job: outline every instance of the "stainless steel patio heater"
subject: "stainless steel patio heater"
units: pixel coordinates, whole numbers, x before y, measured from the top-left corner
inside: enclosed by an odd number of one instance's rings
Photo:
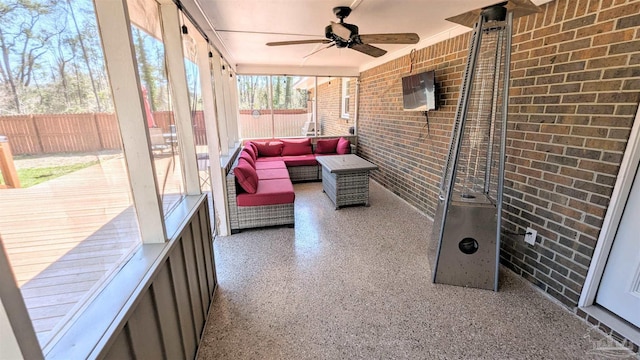
[[[475,17],[469,52],[449,148],[439,192],[439,200],[434,221],[433,239],[438,239],[437,251],[432,282],[493,290],[498,290],[498,276],[503,180],[506,142],[506,131],[512,27],[514,13],[520,16],[526,14],[519,5],[531,2],[520,0],[502,3],[457,16],[448,20],[468,25],[470,19]],[[527,15],[536,11],[537,7],[531,3],[531,11]]]

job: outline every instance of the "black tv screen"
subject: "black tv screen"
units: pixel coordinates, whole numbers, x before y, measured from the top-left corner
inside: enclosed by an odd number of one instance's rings
[[[408,111],[426,111],[438,109],[437,108],[435,86],[435,71],[429,71],[421,73],[407,76],[402,78],[403,104],[403,110]]]

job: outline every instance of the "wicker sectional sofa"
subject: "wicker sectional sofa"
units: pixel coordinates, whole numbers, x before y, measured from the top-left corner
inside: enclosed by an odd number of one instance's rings
[[[226,177],[228,211],[232,233],[249,228],[283,225],[295,226],[294,209],[295,195],[292,182],[313,181],[322,180],[321,166],[317,162],[314,156],[350,153],[350,141],[343,138],[318,140],[314,147],[308,137],[303,139],[275,139],[263,141],[247,141],[237,157]]]

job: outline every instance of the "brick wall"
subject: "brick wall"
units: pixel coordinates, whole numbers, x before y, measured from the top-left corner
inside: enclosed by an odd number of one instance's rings
[[[518,232],[529,226],[539,231],[536,246],[525,245],[521,236],[502,236],[501,262],[569,307],[576,306],[609,201],[640,97],[640,1],[606,0],[552,1],[542,6],[543,12],[514,21],[507,155],[503,223],[506,230]],[[427,214],[434,215],[437,192],[450,139],[450,134],[466,60],[470,33],[416,51],[413,62],[406,56],[361,73],[358,153],[378,165],[380,170],[372,173],[373,178]],[[429,112],[428,120],[420,113],[401,111],[401,76],[433,69],[440,87],[440,110]]]
[[[353,126],[354,122],[355,96],[356,78],[332,78],[328,81],[318,85],[318,120],[322,135],[333,135],[333,136],[349,134],[349,128]],[[342,103],[342,82],[346,79],[352,79],[349,83],[349,91],[351,95],[349,104],[350,112],[350,119],[345,119],[341,117],[342,113],[341,109]]]

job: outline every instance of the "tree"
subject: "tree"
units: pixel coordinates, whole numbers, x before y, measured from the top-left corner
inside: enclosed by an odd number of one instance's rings
[[[157,111],[157,90],[153,68],[148,59],[144,38],[141,30],[135,27],[133,29],[133,35],[135,38],[136,44],[135,48],[136,52],[136,56],[138,63],[139,71],[142,81],[148,92],[150,105],[152,111]]]
[[[58,76],[62,88],[61,92],[63,96],[66,107],[69,107],[71,103],[69,92],[69,80],[67,74],[67,67],[75,58],[75,52],[69,51],[69,47],[73,48],[70,43],[74,40],[62,31],[54,37],[54,43],[56,47],[52,49],[54,60],[55,58],[55,70],[52,75],[54,81]],[[61,23],[66,24],[66,21]]]
[[[274,109],[279,108],[281,108],[281,103],[282,105],[281,98],[280,100],[282,94],[281,81],[281,77],[279,76],[273,76],[271,77],[272,81],[272,101],[273,107]]]
[[[26,87],[30,86],[37,64],[37,60],[47,52],[47,43],[54,34],[51,30],[39,25],[40,18],[51,13],[55,3],[51,1],[37,3],[26,0],[7,1],[3,0],[0,4],[0,30],[0,79],[5,90],[11,96],[10,111],[21,114],[21,104],[20,95]]]
[[[72,21],[73,21],[77,34],[80,47],[82,51],[83,58],[85,62],[89,75],[92,87],[93,92],[96,102],[97,109],[99,112],[102,111],[93,73],[87,50],[85,47],[83,39],[83,35],[80,31],[78,24],[73,7],[70,0],[67,0]]]

